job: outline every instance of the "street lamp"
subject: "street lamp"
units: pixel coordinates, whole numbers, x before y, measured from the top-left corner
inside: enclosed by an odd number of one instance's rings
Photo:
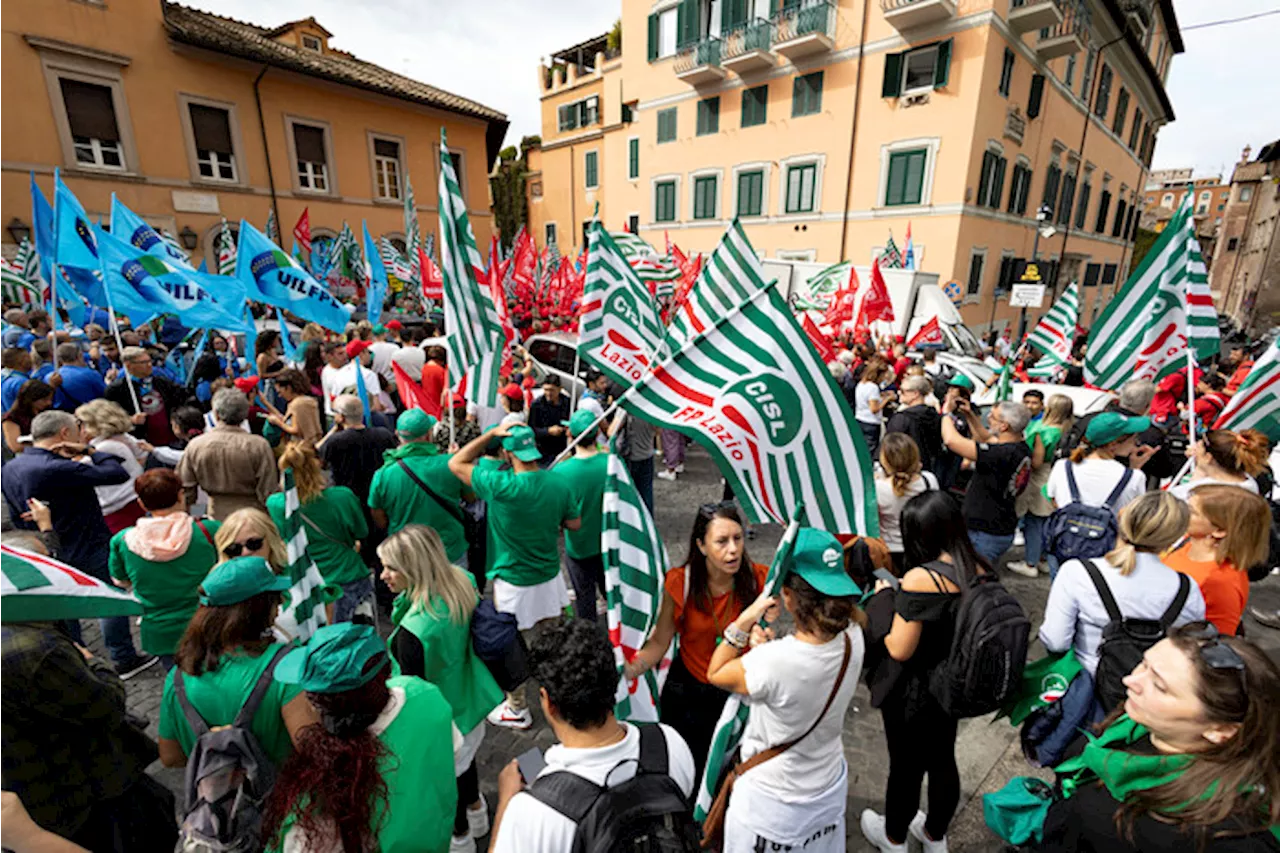
[[[199,243],[199,236],[188,224],[179,232],[178,237],[183,247],[189,251],[196,249]]]
[[[1042,235],[1046,240],[1051,238],[1056,232],[1056,228],[1050,221],[1053,214],[1053,208],[1046,202],[1036,212],[1037,225],[1033,243],[1031,262],[1034,263],[1038,261],[1038,244]],[[1027,319],[1027,307],[1024,303],[1020,310],[1018,338],[1021,342],[1026,331]]]
[[[7,227],[8,232],[14,243],[21,244],[24,240],[28,240],[31,235],[31,228],[24,221],[15,216],[10,222]]]

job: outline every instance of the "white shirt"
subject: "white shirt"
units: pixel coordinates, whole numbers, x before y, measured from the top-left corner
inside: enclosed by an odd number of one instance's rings
[[[1246,477],[1245,481],[1232,481],[1209,478],[1194,479],[1187,482],[1172,486],[1168,489],[1169,493],[1186,502],[1194,490],[1202,486],[1213,485],[1228,485],[1238,487],[1255,494],[1259,494],[1259,489],[1256,480],[1252,477]]]
[[[887,477],[877,477],[875,482],[880,521],[880,537],[890,552],[903,552],[904,548],[900,526],[901,514],[907,502],[913,497],[926,491],[938,489],[938,482],[931,472],[924,471],[909,483],[905,494],[901,496],[894,493],[891,479]]]
[[[881,402],[881,392],[879,386],[872,382],[859,382],[855,389],[855,418],[860,422],[879,425],[883,419],[882,411],[872,411],[869,405],[871,401]]]
[[[419,347],[406,346],[398,348],[390,357],[390,363],[398,364],[413,381],[420,382],[422,372],[426,359],[425,352]],[[394,372],[388,366],[388,370],[394,378]]]
[[[122,466],[129,475],[129,480],[120,484],[95,487],[95,492],[104,515],[118,511],[137,499],[133,481],[144,472],[139,460],[139,455],[145,457],[135,438],[126,434],[103,439],[94,438],[91,443],[94,451],[111,454],[120,459]]]
[[[1100,597],[1083,565],[1077,560],[1069,560],[1062,565],[1053,581],[1046,605],[1045,618],[1039,632],[1042,643],[1051,652],[1062,652],[1074,647],[1078,660],[1092,674],[1096,671],[1103,631],[1110,620]],[[1103,560],[1102,574],[1122,614],[1130,618],[1159,619],[1173,601],[1179,586],[1179,573],[1163,564],[1155,554],[1139,552],[1136,556],[1135,570],[1126,576]],[[1204,599],[1198,584],[1190,580],[1188,598],[1174,626],[1201,619],[1205,613]]]
[[[507,806],[493,849],[494,853],[564,853],[572,848],[578,825],[523,791],[515,795]],[[634,777],[639,757],[639,729],[628,723],[621,723],[627,731],[623,741],[600,748],[570,748],[558,744],[549,748],[544,755],[547,765],[539,776],[559,771],[569,771],[598,785],[604,785],[607,775],[609,783],[616,785]],[[690,796],[695,784],[693,759],[688,747],[680,735],[669,726],[660,725],[667,745],[669,774],[686,796]]]
[[[1126,466],[1116,460],[1086,459],[1074,465],[1074,476],[1082,502],[1088,506],[1101,507],[1126,471]],[[1054,463],[1045,490],[1046,494],[1058,509],[1073,503],[1067,476],[1067,466],[1073,464],[1065,458]],[[1141,471],[1134,470],[1127,485],[1112,508],[1117,515],[1122,508],[1146,492],[1146,477]]]
[[[356,375],[357,361],[352,361],[337,370],[326,366],[321,375],[321,382],[324,395],[324,408],[326,415],[333,415],[332,402],[338,396],[344,394],[356,394]],[[366,367],[362,369],[366,390],[371,399],[376,396],[382,401],[384,407],[389,408],[389,401],[383,399],[382,384],[377,373]]]
[[[402,348],[397,344],[386,341],[374,342],[368,349],[372,354],[372,369],[388,382],[393,382],[393,376],[391,365],[393,357]]]

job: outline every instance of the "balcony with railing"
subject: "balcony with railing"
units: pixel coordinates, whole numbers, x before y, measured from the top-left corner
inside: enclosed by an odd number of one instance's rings
[[[835,4],[829,0],[786,0],[773,17],[773,51],[792,61],[832,50],[834,44],[836,13]]]
[[[726,70],[742,75],[765,70],[776,65],[776,59],[770,51],[773,34],[773,22],[762,18],[739,25],[721,34],[721,63]]]
[[[950,19],[956,15],[956,6],[953,0],[880,0],[885,21],[902,33]]]
[[[1053,0],[1011,0],[1007,21],[1011,30],[1019,34],[1041,29],[1054,27],[1062,22],[1063,14],[1058,3]]]
[[[724,79],[728,75],[721,63],[721,40],[717,38],[706,38],[679,49],[674,60],[674,71],[679,79],[696,87],[715,83]]]
[[[1035,46],[1038,58],[1043,62],[1081,52],[1087,47],[1089,38],[1089,11],[1084,0],[1054,0],[1062,14],[1062,20],[1056,25],[1041,29]]]

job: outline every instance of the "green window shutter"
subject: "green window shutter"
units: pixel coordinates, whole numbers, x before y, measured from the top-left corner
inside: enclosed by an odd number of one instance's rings
[[[983,154],[976,204],[980,207],[987,206],[989,195],[989,183],[992,171],[994,167],[995,155],[989,151],[985,151]]]
[[[1091,191],[1091,185],[1086,182],[1081,186],[1080,190],[1075,219],[1075,228],[1080,229],[1084,229],[1086,220],[1088,204]]]
[[[681,0],[677,13],[677,48],[682,49],[699,41],[700,36],[699,5],[699,0]]]
[[[598,153],[594,151],[590,151],[585,154],[584,172],[584,184],[586,188],[594,188],[598,186]]]
[[[673,141],[676,137],[677,131],[677,107],[672,107],[658,112],[657,119],[657,142],[661,143]]]
[[[697,106],[697,125],[696,129],[697,135],[713,134],[718,132],[719,107],[719,96],[700,101]]]
[[[1046,205],[1052,209],[1056,208],[1057,197],[1061,173],[1060,168],[1055,165],[1050,165],[1046,174],[1046,178],[1042,198],[1042,205]]]
[[[637,179],[639,176],[639,139],[630,139],[628,142],[628,175],[629,179]]]
[[[766,120],[768,90],[767,84],[750,89],[744,90],[742,97],[741,127],[749,127],[764,124]]]
[[[1027,111],[1027,115],[1028,119],[1034,119],[1040,114],[1042,103],[1045,80],[1044,75],[1038,74],[1033,74],[1031,81]]]
[[[762,202],[763,174],[760,170],[740,173],[738,179],[737,216],[758,216],[762,214]]]
[[[823,82],[823,72],[818,71],[807,75],[795,77],[793,85],[793,102],[792,117],[798,117],[814,114],[821,111],[821,97]]]
[[[655,194],[654,213],[655,222],[671,222],[675,220],[675,181],[666,181],[654,185]]]
[[[1000,157],[995,160],[994,174],[992,180],[992,187],[990,199],[990,208],[998,210],[1000,205],[1003,194],[1004,179],[1007,166],[1007,158]]]
[[[655,13],[648,16],[648,52],[647,56],[649,63],[657,59],[659,51],[659,15]]]
[[[925,149],[897,152],[890,155],[885,204],[887,206],[918,204],[922,198],[924,171],[927,154]]]
[[[695,178],[694,193],[694,209],[693,218],[701,220],[714,219],[716,215],[716,203],[717,179],[714,175]]]
[[[1020,164],[1015,163],[1010,183],[1010,193],[1006,210],[1010,213],[1014,213],[1016,208],[1016,200],[1018,188],[1023,168]]]
[[[947,85],[949,78],[949,69],[951,58],[953,39],[948,39],[939,43],[934,72],[934,88],[941,88]]]
[[[722,0],[721,17],[721,30],[722,34],[746,23],[749,4],[748,0]]]
[[[1033,172],[1029,169],[1024,171],[1023,184],[1020,193],[1017,213],[1021,215],[1026,214],[1028,203],[1031,183],[1032,183]]]
[[[904,53],[890,53],[885,56],[885,69],[882,87],[882,98],[898,97],[901,92],[902,72]]]
[[[900,153],[892,153],[889,160],[888,175],[886,183],[886,195],[884,201],[886,206],[902,205],[902,188],[905,177],[905,155]]]
[[[1127,115],[1129,100],[1129,93],[1123,86],[1119,90],[1117,98],[1117,105],[1112,127],[1112,131],[1118,136],[1122,136],[1124,129]]]

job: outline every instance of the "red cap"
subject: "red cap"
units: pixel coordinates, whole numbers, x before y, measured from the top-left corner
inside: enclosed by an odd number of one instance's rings
[[[347,343],[345,350],[348,357],[354,359],[361,353],[370,347],[371,343],[367,341],[357,339]]]
[[[234,379],[234,386],[243,393],[249,395],[253,393],[259,382],[259,377],[254,376],[252,377],[242,377]]]
[[[399,330],[403,328],[403,324],[398,320],[393,319],[385,324],[386,329],[392,329]]]
[[[515,400],[523,400],[524,396],[523,389],[518,385],[512,383],[503,387],[500,393],[509,398]]]
[[[465,408],[466,404],[466,401],[463,396],[455,392],[451,396],[452,408]]]

